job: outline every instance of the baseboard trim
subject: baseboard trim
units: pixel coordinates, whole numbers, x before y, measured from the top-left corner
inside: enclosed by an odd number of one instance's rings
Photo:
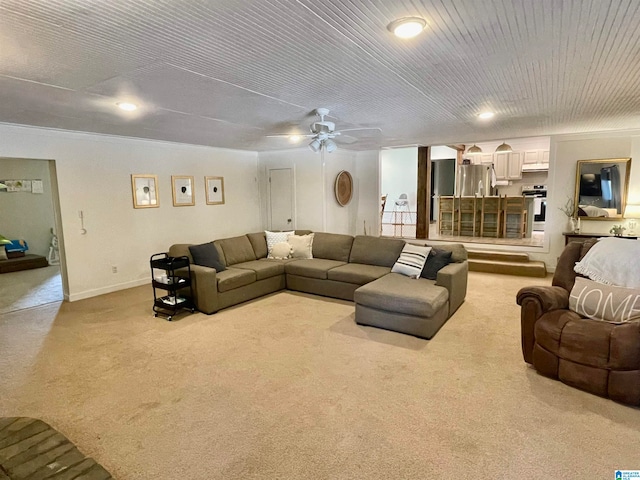
[[[130,288],[150,284],[150,280],[147,278],[141,279],[123,283],[100,288],[77,293],[70,294],[64,298],[71,302],[72,302],[89,298]]]

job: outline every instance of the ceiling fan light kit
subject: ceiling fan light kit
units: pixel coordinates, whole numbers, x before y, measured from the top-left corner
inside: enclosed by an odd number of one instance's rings
[[[328,108],[318,108],[314,111],[321,119],[311,123],[309,127],[310,133],[305,135],[295,133],[267,135],[267,137],[287,137],[291,143],[295,143],[299,141],[303,138],[310,138],[312,139],[308,146],[314,153],[318,153],[324,150],[331,153],[338,149],[338,142],[333,140],[339,138],[339,142],[343,144],[351,144],[358,140],[348,135],[342,135],[341,131],[336,131],[335,123],[324,119],[329,113]],[[373,130],[381,131],[375,127],[363,127],[361,128],[351,128],[342,131]]]
[[[309,148],[315,153],[317,153],[321,150],[322,146],[322,145],[321,141],[316,138],[309,144]]]

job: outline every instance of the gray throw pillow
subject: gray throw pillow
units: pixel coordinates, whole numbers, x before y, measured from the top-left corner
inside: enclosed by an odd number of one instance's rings
[[[214,268],[217,272],[221,272],[226,269],[224,265],[220,260],[218,252],[212,241],[201,245],[193,245],[189,246],[189,250],[193,258],[194,264]]]
[[[447,251],[434,247],[431,251],[428,257],[420,276],[425,279],[436,280],[438,271],[451,262],[452,251]]]

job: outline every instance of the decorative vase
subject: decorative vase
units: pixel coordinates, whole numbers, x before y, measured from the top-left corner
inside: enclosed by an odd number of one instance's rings
[[[576,219],[572,217],[567,217],[566,231],[570,233],[574,233],[576,229],[577,223],[576,224]]]

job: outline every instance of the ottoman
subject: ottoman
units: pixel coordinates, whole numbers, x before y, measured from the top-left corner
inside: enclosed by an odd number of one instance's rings
[[[354,296],[355,308],[355,319],[358,324],[372,326],[429,339],[434,335],[447,320],[449,311],[449,294],[446,288],[436,285],[434,281],[421,278],[415,279],[396,273],[390,273],[355,290]]]

